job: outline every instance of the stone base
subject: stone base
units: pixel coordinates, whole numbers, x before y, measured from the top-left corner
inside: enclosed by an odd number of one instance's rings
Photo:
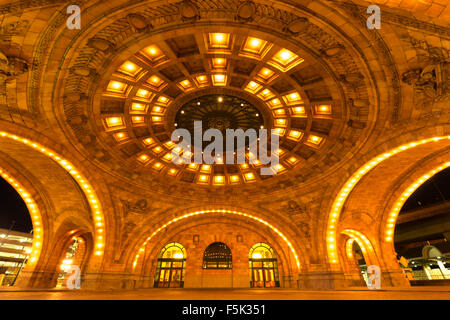
[[[332,290],[348,288],[351,282],[346,279],[343,273],[339,272],[312,272],[306,273],[299,274],[298,287],[301,289],[326,290]]]

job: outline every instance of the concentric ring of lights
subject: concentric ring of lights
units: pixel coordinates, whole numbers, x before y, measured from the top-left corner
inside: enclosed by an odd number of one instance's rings
[[[336,241],[336,230],[342,208],[349,194],[360,180],[371,170],[380,163],[385,160],[401,152],[429,142],[436,142],[445,139],[450,139],[450,136],[443,136],[441,137],[435,137],[421,140],[402,145],[370,160],[364,165],[348,179],[338,194],[333,204],[329,217],[326,236],[327,249],[329,261],[332,265],[336,265],[338,262],[338,257]],[[392,224],[389,221],[388,224]],[[392,239],[388,240],[392,242]]]
[[[184,219],[204,214],[222,213],[227,214],[231,214],[246,217],[259,222],[267,226],[273,230],[277,234],[281,237],[290,249],[295,258],[296,262],[297,268],[300,269],[300,262],[297,254],[293,246],[289,240],[275,227],[266,221],[260,218],[256,217],[252,215],[237,211],[224,209],[215,209],[211,210],[204,210],[192,212],[178,217],[171,220],[160,227],[151,234],[143,243],[138,251],[133,262],[133,271],[137,264],[141,253],[145,251],[145,247],[150,240],[157,234],[161,231],[166,228],[171,224]]]
[[[373,248],[370,242],[367,237],[360,232],[352,229],[346,229],[341,232],[341,233],[346,235],[353,239],[357,242],[363,253],[364,254],[368,253],[369,251],[373,252]],[[347,242],[347,255],[348,253],[348,248],[349,244]]]
[[[109,82],[103,95],[128,99],[126,105],[127,113],[120,116],[101,116],[106,132],[111,133],[119,145],[131,139],[126,131],[131,123],[132,128],[139,126],[168,125],[167,110],[174,100],[161,93],[168,84],[156,74],[155,68],[171,60],[157,45],[151,45],[139,51],[134,57],[124,62],[114,74],[114,79]],[[278,135],[299,143],[302,142],[315,150],[322,146],[326,138],[318,134],[309,133],[306,137],[306,131],[289,127],[293,117],[307,118],[310,114],[317,118],[332,119],[332,104],[319,104],[311,105],[310,110],[306,110],[306,106],[299,92],[295,89],[281,94],[272,92],[267,86],[282,73],[287,72],[304,61],[290,50],[283,48],[268,59],[253,78],[247,79],[247,85],[242,89],[263,101],[273,115],[274,123],[270,125],[276,130]],[[234,35],[227,33],[204,33],[207,54],[215,55],[210,57],[211,70],[191,75],[187,78],[176,83],[179,89],[186,93],[196,89],[226,87],[228,74],[227,68],[228,60],[234,57],[230,48]],[[160,143],[154,134],[150,136],[142,138],[140,142],[146,149],[138,154],[136,159],[140,164],[150,167],[157,172],[162,172],[173,177],[179,177],[182,170],[188,170],[184,163],[174,164],[169,161],[164,161],[163,155],[170,159],[171,150],[174,146],[170,142]],[[190,168],[196,175],[195,182],[199,184],[209,184],[220,186],[254,182],[258,180],[258,164],[240,167],[240,171],[232,175],[215,175]],[[265,40],[249,36],[238,54],[239,58],[262,61],[274,44]],[[280,163],[277,167],[276,174],[284,173],[293,168],[300,162],[300,157],[280,148]],[[129,60],[145,56],[146,68]]]
[[[69,173],[78,184],[86,197],[86,198],[93,213],[95,233],[95,239],[94,243],[96,256],[102,256],[104,249],[104,217],[99,199],[92,187],[87,180],[74,166],[71,162],[50,149],[28,139],[20,137],[16,135],[5,132],[0,132],[0,137],[8,138],[24,144],[49,157],[61,166],[65,171]],[[29,201],[37,211],[37,206],[30,197],[28,197]],[[42,221],[40,219],[39,215],[36,221],[41,225]],[[34,208],[30,208],[32,213]],[[42,232],[39,236],[42,237]]]
[[[27,207],[31,217],[33,228],[33,239],[31,251],[29,256],[28,263],[31,267],[35,264],[39,257],[41,251],[43,238],[43,234],[42,217],[39,208],[29,192],[16,180],[9,174],[4,170],[0,168],[0,174],[17,192],[21,196],[25,203]]]

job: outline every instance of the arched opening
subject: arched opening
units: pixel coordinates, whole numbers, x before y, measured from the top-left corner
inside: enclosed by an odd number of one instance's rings
[[[258,243],[253,245],[249,253],[249,258],[250,278],[251,276],[250,285],[252,287],[280,287],[279,278],[277,260],[276,254],[272,247],[267,244],[263,243]]]
[[[69,243],[62,257],[59,266],[59,274],[58,272],[56,287],[58,288],[67,287],[67,280],[69,275],[73,274],[76,269],[80,270],[84,264],[87,251],[87,247],[86,242],[82,237],[73,237]]]
[[[448,182],[450,178],[450,169],[448,168],[433,175],[414,191],[406,201],[399,212],[395,227],[394,237],[394,245],[400,265],[412,284],[423,284],[435,285],[438,281],[433,280],[450,280],[450,217],[449,213],[450,205],[450,186]]]
[[[404,203],[417,188],[436,173],[450,166],[448,155],[450,141],[447,136],[440,136],[401,144],[393,150],[391,143],[388,152],[378,153],[355,172],[344,184],[338,195],[334,200],[328,223],[326,237],[329,262],[332,269],[343,269],[338,258],[336,240],[342,237],[341,232],[345,229],[355,229],[365,234],[373,247],[368,256],[371,261],[366,263],[380,267],[382,287],[400,286],[407,287],[411,286],[404,272],[400,266],[394,247],[393,236],[398,214]],[[386,151],[386,145],[379,148]],[[402,136],[399,141],[403,140]]]
[[[160,253],[157,261],[156,274],[155,278],[154,287],[163,288],[182,288],[184,284],[185,271],[186,265],[186,251],[184,247],[179,243],[169,243],[162,249]]]
[[[363,280],[368,286],[368,280],[367,263],[365,259],[363,251],[356,240],[353,238],[349,238],[346,242],[346,255],[348,259],[351,268],[357,270],[361,280]]]
[[[219,242],[214,242],[207,247],[204,252],[203,261],[203,269],[232,269],[232,254],[230,249],[225,243]]]
[[[0,176],[0,286],[13,286],[22,269],[25,267],[31,251],[33,236],[33,227],[29,211],[23,199],[13,186],[14,181],[8,182]]]

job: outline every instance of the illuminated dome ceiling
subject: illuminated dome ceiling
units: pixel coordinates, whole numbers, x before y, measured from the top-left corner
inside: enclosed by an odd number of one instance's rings
[[[192,100],[184,105],[179,109],[175,118],[175,127],[179,129],[183,128],[188,130],[193,138],[194,134],[194,122],[199,120],[202,124],[202,131],[209,129],[219,129],[225,137],[226,129],[243,129],[241,130],[253,129],[257,130],[264,127],[264,121],[261,112],[255,107],[246,101],[236,97],[225,95],[206,95]]]
[[[79,52],[70,69],[70,74],[65,82],[64,110],[68,124],[81,146],[101,168],[137,183],[149,183],[154,186],[154,180],[170,186],[182,185],[186,183],[197,185],[249,187],[283,178],[304,181],[324,172],[337,163],[342,156],[356,146],[355,142],[365,133],[365,123],[369,117],[369,104],[360,104],[356,114],[350,115],[353,123],[348,127],[349,112],[345,96],[346,92],[359,87],[357,93],[350,93],[356,102],[369,97],[363,76],[358,71],[355,63],[338,42],[320,56],[278,34],[236,27],[192,27],[165,31],[153,36],[145,36],[125,49],[113,51],[111,43],[94,36]],[[198,165],[172,164],[171,153],[176,144],[171,138],[173,130],[180,128],[191,130],[193,120],[202,120],[204,128],[260,128],[275,129],[280,138],[278,173],[272,176],[260,176],[261,164],[232,165],[226,164]],[[323,60],[323,55],[336,62],[332,67],[342,71],[350,64],[353,72],[342,80]],[[98,63],[95,81],[85,82],[92,74],[92,70],[85,66]],[[88,98],[71,92],[81,90],[91,91]],[[220,97],[225,100],[221,103],[207,103],[208,99],[216,100]],[[248,112],[239,109],[242,103],[247,107]]]
[[[174,129],[179,128],[193,129],[193,120],[202,120],[205,127],[253,128],[257,129],[263,125],[265,115],[267,127],[276,129],[281,139],[279,154],[281,161],[277,168],[280,175],[301,163],[301,158],[295,151],[314,152],[324,145],[332,126],[333,101],[325,85],[321,89],[323,95],[321,101],[311,102],[296,77],[301,77],[301,65],[305,60],[299,55],[262,37],[244,36],[237,34],[208,32],[197,38],[190,35],[150,44],[121,63],[103,89],[100,105],[101,120],[106,134],[127,157],[130,147],[136,161],[141,166],[186,182],[219,185],[247,183],[270,177],[259,175],[261,164],[226,165],[222,164],[204,165],[172,163],[171,149],[176,145],[170,138]],[[179,52],[179,46],[189,44],[193,47],[187,53]],[[208,100],[219,97],[225,101],[219,103]],[[241,104],[249,109],[249,115],[239,108]],[[245,99],[253,100],[254,106]],[[191,99],[185,104],[185,98]]]

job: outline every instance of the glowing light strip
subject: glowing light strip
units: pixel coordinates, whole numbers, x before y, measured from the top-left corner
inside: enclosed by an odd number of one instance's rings
[[[348,196],[361,178],[381,162],[389,158],[398,153],[429,142],[434,142],[446,139],[450,139],[450,136],[444,136],[442,137],[435,137],[413,142],[400,146],[372,159],[363,166],[347,180],[343,187],[340,191],[333,204],[329,217],[326,236],[327,249],[329,261],[332,264],[338,264],[338,258],[336,240],[336,228],[343,205]]]
[[[350,237],[347,241],[346,244],[346,253],[348,258],[353,258],[353,244],[355,240],[353,240],[355,239]]]
[[[370,242],[366,236],[359,232],[351,229],[346,229],[342,231],[342,234],[345,234],[349,236],[357,242],[361,249],[363,253],[367,253],[368,250],[373,251],[373,248]]]
[[[437,173],[449,167],[450,167],[450,162],[447,162],[442,165],[428,172],[422,176],[413,183],[408,188],[397,200],[392,211],[391,211],[387,220],[385,232],[385,241],[392,242],[394,230],[396,222],[399,212],[410,195],[418,188],[427,180]]]
[[[142,245],[139,252],[144,252],[144,248],[151,239],[158,233],[173,223],[183,219],[198,215],[210,213],[227,213],[246,217],[257,221],[269,227],[283,239],[290,249],[293,254],[295,258],[298,269],[300,269],[300,262],[295,250],[292,245],[284,235],[276,228],[263,219],[244,213],[237,211],[221,209],[216,210],[210,210],[196,211],[173,219],[168,222],[159,228],[150,235]],[[135,256],[133,264],[133,270],[136,266],[140,256],[139,253]]]
[[[47,156],[56,162],[72,176],[83,191],[87,199],[93,213],[95,230],[95,255],[99,256],[103,254],[104,248],[104,239],[103,235],[104,229],[104,217],[98,197],[92,187],[87,180],[70,162],[53,151],[39,144],[24,138],[5,132],[0,132],[0,137],[8,138],[24,144]],[[36,208],[35,204],[33,203]]]
[[[28,191],[16,180],[12,177],[4,170],[0,169],[0,173],[3,178],[17,191],[24,201],[27,207],[31,217],[33,228],[33,240],[32,245],[31,252],[29,256],[28,264],[34,265],[39,257],[40,256],[43,238],[42,221],[42,217],[38,207]]]

